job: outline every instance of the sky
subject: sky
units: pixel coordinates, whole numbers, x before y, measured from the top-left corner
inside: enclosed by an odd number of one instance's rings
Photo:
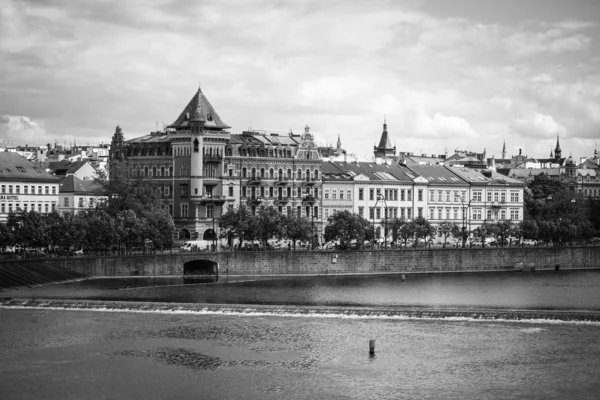
[[[300,133],[307,124],[319,144],[335,145],[339,134],[343,148],[360,159],[369,159],[381,135],[384,118],[397,151],[431,154],[469,150],[500,158],[504,141],[508,157],[520,153],[539,158],[548,158],[559,134],[563,156],[590,157],[600,142],[600,0],[410,0],[334,1],[200,0],[56,1],[0,0],[0,144],[108,144],[118,123],[128,139],[144,135],[173,122],[199,87],[234,134],[251,129]]]

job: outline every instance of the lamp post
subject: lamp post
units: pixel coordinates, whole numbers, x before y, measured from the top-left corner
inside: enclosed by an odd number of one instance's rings
[[[387,248],[387,212],[388,208],[387,206],[387,202],[384,196],[385,195],[379,194],[378,197],[378,201],[381,200],[384,202],[384,229],[383,233],[384,237],[384,248]]]
[[[462,246],[464,249],[466,242],[466,237],[467,233],[466,232],[466,224],[465,224],[468,220],[468,216],[465,211],[465,205],[463,197],[457,194],[456,196],[460,199],[462,206],[463,211],[462,216],[463,223],[462,230]],[[470,205],[472,201],[470,199],[466,206],[467,210],[467,212],[470,207]]]

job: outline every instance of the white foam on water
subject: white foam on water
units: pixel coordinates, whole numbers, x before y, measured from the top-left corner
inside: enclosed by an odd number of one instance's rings
[[[203,308],[191,309],[181,307],[165,308],[153,308],[141,305],[137,308],[117,307],[113,308],[105,306],[84,304],[79,305],[75,304],[60,306],[53,306],[46,302],[40,302],[36,305],[12,305],[0,304],[0,309],[23,309],[69,311],[78,311],[120,313],[158,314],[175,315],[213,315],[251,317],[274,317],[305,318],[373,320],[423,321],[476,322],[522,323],[526,324],[575,325],[600,326],[600,321],[572,320],[565,320],[550,318],[526,318],[526,314],[516,319],[504,318],[498,318],[475,313],[470,316],[458,316],[446,315],[437,317],[405,314],[401,312],[397,314],[386,314],[382,312],[377,312],[373,314],[363,313],[357,313],[352,311],[326,312],[315,310],[300,309],[296,312],[291,312],[289,308],[273,309],[266,311],[250,308],[240,309],[225,307],[218,309]],[[541,328],[526,328],[521,330],[526,333],[536,333],[545,330]]]

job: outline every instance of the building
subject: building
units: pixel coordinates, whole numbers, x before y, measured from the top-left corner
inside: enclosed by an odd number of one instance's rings
[[[194,95],[173,123],[164,130],[127,140],[121,128],[117,125],[110,147],[110,162],[128,160],[133,177],[152,180],[160,189],[164,202],[175,222],[177,238],[182,239],[192,238],[213,239],[217,233],[216,220],[226,209],[246,205],[254,211],[262,205],[273,205],[284,215],[300,215],[320,222],[321,180],[321,159],[308,125],[302,135],[278,132],[249,130],[233,135],[199,87]]]
[[[28,211],[35,211],[41,213],[50,213],[56,209],[58,201],[58,183],[59,179],[45,171],[16,153],[4,152],[0,154],[0,222],[6,222],[9,213],[21,210]]]
[[[62,178],[59,183],[59,195],[58,212],[62,214],[69,213],[76,214],[88,210],[92,210],[102,202],[107,200],[108,196],[104,193],[100,184],[92,180],[84,180],[80,179],[74,175],[69,175]]]
[[[46,172],[47,171],[61,178],[64,177],[73,175],[82,180],[93,180],[98,177],[98,173],[96,169],[89,160],[82,160],[73,162],[66,160],[61,161],[47,162]]]

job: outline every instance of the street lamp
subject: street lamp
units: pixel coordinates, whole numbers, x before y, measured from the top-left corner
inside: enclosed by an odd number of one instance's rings
[[[373,209],[373,215],[372,219],[373,229],[373,246],[374,248],[375,236],[375,221],[374,223],[375,215],[375,211],[380,200],[384,201],[385,208],[383,213],[387,212],[387,203],[383,195],[382,194],[378,194],[377,196],[377,200]],[[384,214],[384,248],[386,248],[387,241],[386,238],[386,215]]]
[[[467,220],[468,216],[465,211],[465,205],[463,197],[457,194],[456,195],[460,200],[462,205],[463,213],[462,218],[463,222],[462,231],[462,246],[464,249],[466,242],[466,234],[467,236],[466,230],[466,226],[465,222],[469,221]],[[470,205],[473,200],[472,199],[466,204],[467,212],[470,207]]]

